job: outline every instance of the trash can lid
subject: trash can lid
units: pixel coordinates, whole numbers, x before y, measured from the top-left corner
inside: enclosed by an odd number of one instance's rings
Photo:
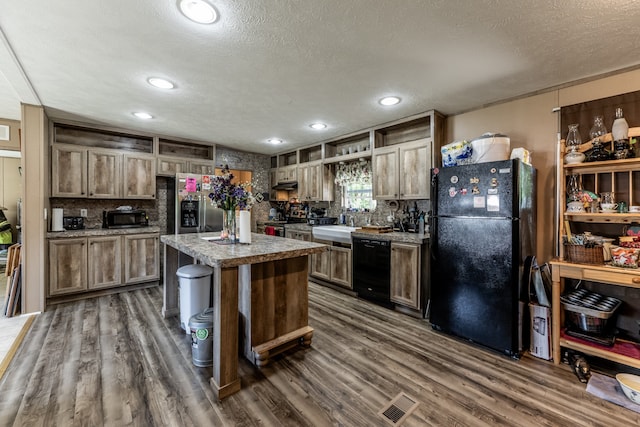
[[[211,328],[213,325],[213,311],[214,311],[213,307],[210,307],[201,312],[196,314],[191,317],[188,323],[189,328],[195,328],[193,329],[204,328]]]
[[[190,278],[198,278],[207,276],[213,274],[213,269],[208,266],[200,264],[191,264],[179,268],[176,273],[177,277]]]

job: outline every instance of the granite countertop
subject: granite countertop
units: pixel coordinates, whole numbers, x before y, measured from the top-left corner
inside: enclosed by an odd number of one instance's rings
[[[428,233],[423,234],[415,233],[400,232],[380,233],[370,233],[358,231],[351,232],[351,237],[356,237],[373,239],[377,240],[408,243],[423,244],[427,243],[430,237]]]
[[[212,267],[233,267],[245,264],[253,264],[302,256],[325,251],[327,246],[322,244],[260,234],[252,233],[251,244],[221,244],[215,240],[207,240],[203,238],[214,238],[219,237],[219,233],[198,233],[165,235],[161,236],[161,242],[178,250]]]
[[[80,238],[87,237],[121,235],[156,233],[160,232],[160,226],[148,226],[146,227],[127,228],[117,229],[93,228],[88,228],[80,230],[68,230],[57,232],[47,232],[46,237],[50,239]]]

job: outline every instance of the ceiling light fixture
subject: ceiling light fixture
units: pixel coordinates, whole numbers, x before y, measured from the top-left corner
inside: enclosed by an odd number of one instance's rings
[[[381,98],[379,101],[380,104],[384,106],[391,106],[400,103],[401,100],[402,99],[396,96],[389,96],[387,97]]]
[[[279,144],[283,143],[283,140],[278,138],[271,138],[266,141],[268,142],[275,145],[275,144]]]
[[[318,123],[313,123],[308,126],[315,130],[322,130],[327,128],[327,125],[323,123],[317,122]]]
[[[216,10],[211,4],[204,0],[179,0],[179,8],[184,15],[191,20],[197,23],[204,24],[210,24],[216,21],[218,17],[218,14]]]
[[[151,119],[154,117],[150,114],[145,112],[134,112],[133,115],[140,119]]]
[[[157,88],[164,89],[172,89],[176,86],[170,81],[162,78],[156,77],[151,77],[147,79],[147,82],[151,85]]]

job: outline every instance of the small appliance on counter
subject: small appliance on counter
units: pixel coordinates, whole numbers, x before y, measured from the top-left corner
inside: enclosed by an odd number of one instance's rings
[[[145,210],[123,209],[115,209],[117,210],[103,211],[103,228],[126,228],[145,227],[149,225],[148,217]]]
[[[66,230],[80,230],[85,228],[84,225],[84,218],[80,216],[64,216],[63,219],[63,228]]]

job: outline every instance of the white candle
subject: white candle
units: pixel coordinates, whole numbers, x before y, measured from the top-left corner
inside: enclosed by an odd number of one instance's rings
[[[248,210],[241,210],[239,213],[239,239],[240,243],[251,243],[251,212]]]

